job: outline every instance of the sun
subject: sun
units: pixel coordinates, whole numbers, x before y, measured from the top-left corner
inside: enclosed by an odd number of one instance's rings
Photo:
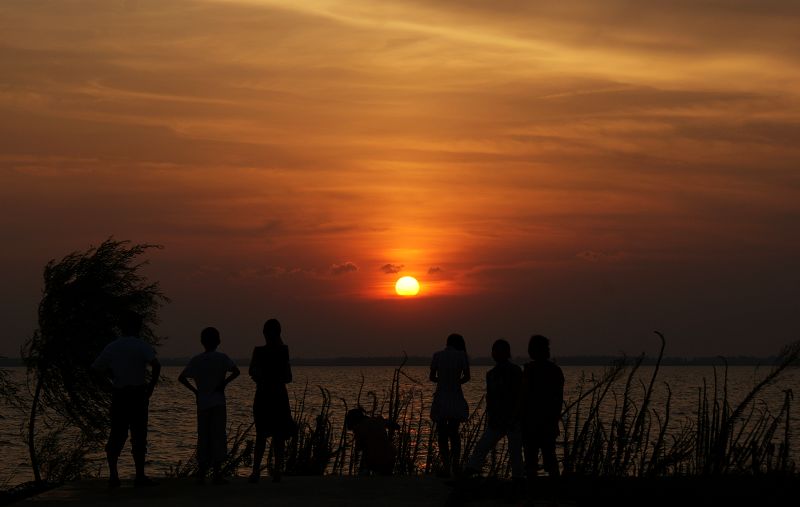
[[[396,293],[401,296],[414,296],[418,294],[420,289],[420,285],[418,281],[413,277],[409,276],[403,276],[396,281],[395,287]]]

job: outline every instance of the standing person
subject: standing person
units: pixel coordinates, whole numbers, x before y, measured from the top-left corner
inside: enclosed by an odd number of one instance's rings
[[[559,477],[559,470],[555,450],[555,441],[560,432],[558,427],[563,403],[564,376],[561,369],[550,360],[550,346],[549,339],[540,335],[535,335],[530,338],[528,352],[532,361],[526,364],[524,369],[521,395],[523,423],[523,443],[525,455],[525,465],[529,479],[536,477],[538,466],[538,454],[541,449],[544,468],[551,478]]]
[[[139,313],[130,312],[122,316],[119,325],[121,336],[106,346],[90,367],[95,370],[105,373],[112,379],[112,399],[110,412],[111,426],[106,451],[110,475],[109,484],[111,488],[119,488],[118,459],[130,432],[131,449],[135,465],[135,487],[145,487],[157,484],[147,477],[144,470],[147,445],[147,429],[149,401],[160,375],[161,366],[152,347],[139,338],[143,324],[143,318]],[[147,365],[151,366],[151,377],[149,382],[145,381]]]
[[[249,482],[254,483],[259,482],[261,465],[268,437],[272,437],[272,447],[274,458],[274,465],[271,471],[273,482],[280,482],[284,458],[285,440],[289,438],[296,428],[291,416],[288,394],[285,384],[290,383],[292,379],[288,348],[281,339],[281,325],[277,319],[269,319],[264,323],[263,332],[266,345],[254,348],[249,368],[249,374],[257,385],[253,406],[253,411],[256,429],[256,440],[254,452],[253,467]]]
[[[436,423],[439,451],[442,462],[442,467],[436,475],[443,477],[449,477],[452,469],[457,469],[461,451],[461,444],[459,432],[459,426],[461,422],[466,421],[469,415],[468,406],[460,386],[470,380],[470,369],[464,339],[460,334],[450,334],[447,339],[446,348],[434,354],[430,369],[430,380],[437,384],[431,407],[431,419]]]
[[[227,456],[226,411],[225,387],[240,375],[240,370],[227,355],[216,350],[221,342],[219,331],[213,327],[207,327],[201,331],[200,341],[206,352],[193,356],[177,380],[195,394],[197,407],[197,460],[199,467],[199,482],[203,483],[210,466],[213,470],[212,479],[215,484],[222,484],[226,482],[221,474],[220,467]],[[188,379],[194,379],[195,385],[191,384]],[[229,371],[231,376],[225,377]]]
[[[480,473],[485,458],[489,451],[505,436],[508,440],[509,452],[512,470],[512,480],[517,481],[522,480],[524,476],[521,429],[517,410],[522,380],[522,369],[510,361],[511,351],[509,342],[499,338],[492,346],[491,355],[497,364],[486,375],[487,426],[468,462],[464,475],[474,475]]]

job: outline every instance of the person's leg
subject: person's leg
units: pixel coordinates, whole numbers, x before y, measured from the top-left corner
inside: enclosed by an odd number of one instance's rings
[[[536,477],[538,469],[538,443],[533,435],[527,434],[523,431],[523,442],[522,440],[524,455],[524,466],[528,479],[532,479]]]
[[[533,434],[527,433],[523,428],[523,440],[524,462],[526,481],[526,496],[529,501],[533,501],[539,492],[537,490],[540,484],[537,480],[538,474],[538,465],[539,443]]]
[[[541,442],[543,465],[545,470],[551,478],[558,478],[560,474],[555,450],[555,438],[544,438]]]
[[[252,472],[248,482],[255,483],[259,481],[263,456],[265,451],[267,434],[265,425],[264,400],[260,398],[260,393],[257,389],[253,405],[253,413],[256,435],[255,444],[253,454],[253,465]]]
[[[210,435],[210,410],[202,410],[198,408],[197,413],[197,436],[196,457],[198,465],[198,479],[202,482],[206,475],[211,462],[209,441]]]
[[[225,404],[212,408],[210,435],[210,460],[214,466],[214,479],[216,483],[223,482],[221,472],[221,466],[225,461],[227,457],[227,437],[226,433],[227,421],[227,413]]]
[[[461,455],[461,442],[459,430],[460,422],[456,420],[450,422],[448,439],[449,437],[451,444],[450,448],[452,464],[454,470],[460,469]]]
[[[449,445],[449,420],[443,419],[437,422],[437,432],[439,452],[442,463],[442,470],[440,475],[449,475],[451,464],[451,455]]]
[[[274,467],[271,474],[273,482],[280,482],[281,480],[284,462],[285,446],[285,438],[281,435],[276,435],[272,437],[272,443],[274,458]]]
[[[265,452],[267,435],[263,432],[259,432],[257,429],[254,451],[253,465],[252,472],[250,479],[251,482],[257,482],[260,475],[261,468],[264,452]]]
[[[519,428],[513,428],[507,432],[507,436],[509,449],[509,457],[511,465],[512,475],[512,479],[522,479],[524,476],[524,467],[522,451],[522,436]]]
[[[121,390],[115,389],[112,394],[112,401],[110,413],[111,424],[109,436],[106,448],[106,452],[109,469],[109,480],[112,487],[119,487],[118,460],[127,438],[128,432],[128,421],[124,394]]]
[[[472,474],[479,474],[483,466],[486,456],[502,437],[504,433],[492,429],[487,426],[484,432],[479,440],[468,461],[466,466],[465,473]]]
[[[136,470],[136,480],[135,485],[140,486],[147,486],[155,484],[147,478],[144,471],[145,467],[145,460],[147,448],[147,433],[149,402],[146,392],[145,386],[138,387],[130,391],[129,402],[131,408],[130,417],[131,446]]]

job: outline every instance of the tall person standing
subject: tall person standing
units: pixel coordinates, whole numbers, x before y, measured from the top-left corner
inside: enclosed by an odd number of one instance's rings
[[[524,479],[521,430],[517,411],[522,380],[522,369],[511,361],[511,350],[509,342],[503,339],[494,341],[490,354],[497,364],[486,375],[486,410],[487,422],[486,427],[471,456],[464,472],[466,476],[479,474],[487,455],[503,437],[507,437],[509,456],[512,472],[512,480],[518,482]]]
[[[255,483],[259,481],[262,461],[266,446],[266,439],[271,436],[274,462],[271,472],[273,482],[280,482],[281,478],[284,458],[285,442],[296,429],[291,414],[286,384],[293,380],[289,358],[288,346],[283,343],[281,335],[281,325],[277,319],[268,319],[262,328],[266,345],[254,348],[249,368],[249,374],[257,385],[253,406],[256,435],[252,473],[248,482]]]
[[[112,400],[110,414],[111,427],[106,450],[110,476],[109,483],[111,488],[119,488],[118,459],[130,432],[132,455],[134,460],[136,473],[134,487],[154,486],[156,483],[147,477],[144,472],[147,447],[147,431],[149,402],[159,378],[161,367],[153,347],[139,338],[143,324],[143,318],[139,313],[129,312],[122,317],[119,325],[121,336],[107,345],[93,363],[92,368],[109,376],[112,382]],[[152,370],[149,382],[145,379],[148,364]]]
[[[559,476],[559,469],[555,449],[556,439],[559,434],[559,423],[563,402],[564,377],[561,368],[550,360],[550,343],[548,338],[540,335],[535,335],[530,338],[528,351],[531,361],[525,365],[521,390],[522,414],[523,420],[522,429],[526,471],[529,480],[536,478],[538,467],[538,455],[541,450],[544,469],[552,479]]]
[[[469,363],[463,336],[459,334],[452,334],[447,337],[446,348],[434,354],[431,365],[429,379],[436,384],[430,415],[432,420],[436,423],[439,451],[442,463],[442,467],[436,475],[443,477],[448,477],[453,469],[458,470],[461,451],[461,443],[459,431],[459,425],[469,417],[468,405],[464,397],[461,386],[470,380],[470,374]]]

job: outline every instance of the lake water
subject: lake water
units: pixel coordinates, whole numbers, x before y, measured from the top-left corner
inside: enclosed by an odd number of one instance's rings
[[[179,460],[186,461],[192,454],[195,443],[195,412],[193,396],[175,380],[180,371],[179,367],[165,367],[162,374],[171,380],[159,385],[151,401],[148,461],[150,473],[156,476],[164,474]],[[307,407],[318,408],[321,401],[318,386],[323,386],[330,390],[332,399],[331,416],[338,422],[344,412],[342,398],[353,408],[363,381],[362,404],[368,399],[367,393],[373,391],[380,400],[390,385],[394,369],[390,367],[371,366],[297,366],[293,368],[295,382],[289,385],[290,398],[300,398],[307,387]],[[699,387],[705,378],[711,382],[713,375],[712,367],[684,366],[662,367],[652,407],[657,410],[662,407],[666,390],[663,383],[668,383],[672,391],[672,421],[694,420]],[[27,451],[22,434],[23,417],[4,407],[0,421],[0,447],[2,454],[0,461],[0,488],[5,484],[14,484],[31,479]],[[228,387],[228,421],[234,425],[251,422],[251,406],[254,389],[252,381],[245,374]],[[736,365],[729,370],[729,396],[732,403],[737,403],[767,373],[767,369]],[[782,405],[784,389],[795,389],[800,386],[800,368],[786,371],[777,383],[764,391],[760,397],[774,412]],[[427,367],[405,367],[401,385],[404,390],[417,390],[429,404],[434,387],[427,379]],[[602,373],[603,367],[571,367],[563,367],[566,380],[565,398],[574,398],[577,386],[582,376]],[[490,367],[473,367],[473,380],[464,385],[465,396],[473,408],[483,394],[485,373]],[[791,408],[792,433],[799,436],[792,442],[792,454],[796,462],[800,456],[800,412],[797,401]],[[127,445],[120,462],[121,473],[129,475],[133,471]],[[11,367],[12,375],[18,379],[24,378],[24,370]],[[652,371],[651,367],[642,367],[641,374],[646,378]]]

